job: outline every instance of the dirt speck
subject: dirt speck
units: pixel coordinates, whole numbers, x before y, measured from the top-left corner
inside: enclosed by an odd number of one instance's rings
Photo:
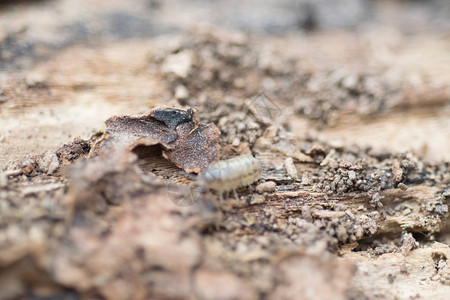
[[[261,194],[264,193],[270,193],[275,191],[276,187],[276,183],[273,181],[266,181],[268,182],[261,183],[256,186],[256,191]]]

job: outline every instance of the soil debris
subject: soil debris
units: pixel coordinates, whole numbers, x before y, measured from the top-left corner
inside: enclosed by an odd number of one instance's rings
[[[87,157],[90,151],[92,146],[90,142],[81,138],[82,137],[76,137],[73,142],[69,144],[65,144],[56,151],[56,155],[57,155],[60,161],[62,166],[67,166],[71,165],[75,163],[79,160]]]

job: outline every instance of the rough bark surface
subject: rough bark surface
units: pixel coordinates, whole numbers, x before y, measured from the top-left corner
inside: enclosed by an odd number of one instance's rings
[[[0,2],[0,299],[267,299],[447,299],[450,292],[450,228],[448,224],[450,191],[450,101],[449,6],[445,0],[427,1],[427,5],[412,1],[334,1],[237,1],[102,1],[48,0]],[[250,154],[260,160],[264,174],[254,185],[238,189],[238,201],[230,194],[220,206],[218,194],[198,187],[195,175],[215,160]]]

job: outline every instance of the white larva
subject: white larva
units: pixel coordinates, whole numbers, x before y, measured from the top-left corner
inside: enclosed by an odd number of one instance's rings
[[[229,191],[234,191],[236,199],[238,199],[236,191],[238,187],[249,185],[257,181],[262,176],[262,170],[260,162],[255,158],[251,156],[239,156],[227,160],[219,161],[210,165],[208,168],[199,174],[197,182],[205,188],[212,189],[219,193],[221,203],[223,200],[223,193]]]

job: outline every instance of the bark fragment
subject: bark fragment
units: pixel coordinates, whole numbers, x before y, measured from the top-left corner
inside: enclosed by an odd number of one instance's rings
[[[192,173],[197,173],[205,169],[208,165],[217,160],[219,153],[219,146],[218,141],[220,136],[220,132],[214,124],[198,124],[195,116],[196,112],[192,109],[185,110],[170,108],[155,109],[144,115],[138,117],[126,116],[118,116],[110,118],[106,122],[107,129],[105,139],[102,140],[104,151],[116,151],[122,149],[129,151],[141,145],[148,146],[153,146],[160,145],[163,149],[163,156],[173,163],[187,172]],[[141,151],[141,155],[145,156],[145,152]]]

